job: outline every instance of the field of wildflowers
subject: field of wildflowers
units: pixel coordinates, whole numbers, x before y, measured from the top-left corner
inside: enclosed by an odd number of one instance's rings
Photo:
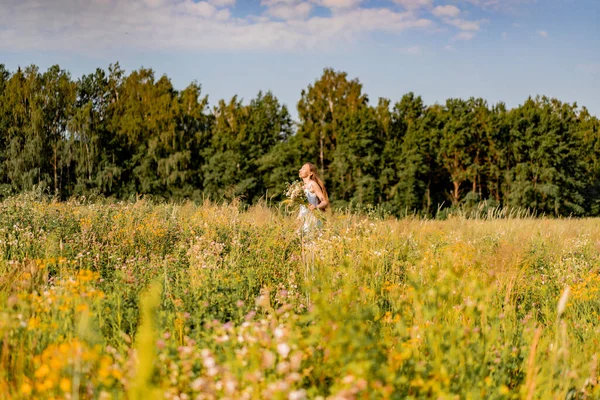
[[[239,205],[154,204],[144,200],[121,202],[73,200],[61,203],[24,194],[0,202],[0,399],[9,399],[379,399],[532,399],[599,398],[600,306],[600,233],[597,220],[507,219],[483,220],[452,217],[444,221],[396,220],[349,213],[330,214],[319,237],[305,242],[298,234],[298,222],[284,210],[259,205],[246,209]]]

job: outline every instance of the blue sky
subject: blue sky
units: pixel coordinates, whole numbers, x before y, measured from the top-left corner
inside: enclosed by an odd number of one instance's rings
[[[483,97],[492,104],[503,100],[510,108],[521,104],[528,96],[545,95],[585,107],[600,117],[600,0],[218,0],[1,0],[0,5],[0,61],[11,70],[34,63],[42,69],[57,63],[76,78],[117,61],[128,71],[143,66],[153,68],[157,75],[167,74],[179,90],[196,80],[212,103],[237,94],[247,102],[261,90],[270,90],[296,114],[295,109],[301,90],[318,78],[326,66],[345,71],[362,82],[373,105],[379,97],[388,97],[394,102],[410,90],[422,96],[427,104],[442,102],[451,97]]]

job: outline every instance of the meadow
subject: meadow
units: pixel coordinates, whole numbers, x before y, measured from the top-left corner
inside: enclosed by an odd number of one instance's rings
[[[298,222],[281,207],[233,204],[157,203],[142,199],[128,202],[78,199],[61,203],[26,193],[0,202],[0,399],[421,399],[577,399],[600,398],[599,372],[600,334],[600,233],[598,219],[482,218],[449,217],[445,220],[395,219],[340,211],[329,215],[320,236],[306,239],[297,234]]]

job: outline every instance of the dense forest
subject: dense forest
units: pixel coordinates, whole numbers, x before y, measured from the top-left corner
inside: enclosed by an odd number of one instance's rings
[[[145,194],[168,199],[230,199],[238,197],[251,204],[264,197],[279,199],[286,183],[296,179],[299,167],[308,160],[316,164],[322,173],[334,206],[376,205],[396,215],[411,213],[431,216],[443,207],[471,207],[485,200],[487,205],[530,209],[550,215],[600,216],[600,121],[584,108],[545,97],[528,98],[521,106],[509,110],[503,103],[491,105],[481,98],[449,99],[443,104],[425,105],[421,97],[409,92],[396,102],[383,98],[371,103],[359,80],[349,78],[346,73],[325,69],[321,77],[301,92],[297,107],[299,122],[294,122],[287,108],[271,92],[261,93],[246,103],[236,97],[209,107],[208,98],[195,81],[183,90],[175,90],[168,76],[157,78],[151,69],[142,68],[128,74],[116,63],[75,80],[57,65],[42,73],[35,65],[12,72],[0,64],[0,197],[38,188],[64,199],[74,196],[94,194],[122,198]]]

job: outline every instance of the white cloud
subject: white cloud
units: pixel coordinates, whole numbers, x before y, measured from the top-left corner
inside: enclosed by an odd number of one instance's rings
[[[329,18],[321,17],[314,17],[306,21],[305,26],[311,32],[327,32],[328,34],[345,35],[352,34],[358,32],[372,32],[376,31],[395,32],[400,32],[407,29],[420,28],[429,28],[434,26],[433,21],[426,19],[416,19],[412,13],[401,13],[395,12],[389,9],[355,9]],[[295,26],[301,28],[298,22]]]
[[[509,36],[508,35],[507,32],[502,32],[501,35],[502,38],[505,39]]]
[[[294,5],[282,4],[278,4],[271,7],[267,10],[268,14],[273,17],[285,20],[299,19],[303,19],[307,18],[310,13],[312,8],[311,4],[306,2],[302,2]]]
[[[431,11],[433,15],[441,19],[446,24],[458,29],[460,32],[453,37],[453,40],[470,40],[475,36],[475,32],[480,31],[482,23],[487,22],[486,20],[481,20],[473,21],[457,18],[461,12],[460,9],[452,5],[446,5],[444,6],[437,6]]]
[[[480,29],[481,23],[484,21],[468,21],[460,19],[445,19],[444,22],[459,29],[463,31],[479,31]]]
[[[542,30],[538,30],[537,32],[539,36],[543,38],[547,38],[549,35],[547,31]]]
[[[144,3],[149,6],[152,7],[156,7],[160,6],[164,4],[164,0],[144,0]]]
[[[260,4],[267,7],[271,6],[280,5],[292,5],[296,4],[300,1],[298,0],[261,0]]]
[[[452,5],[448,5],[444,6],[438,6],[436,7],[432,10],[432,14],[436,16],[437,17],[448,17],[453,18],[458,16],[460,12],[460,10],[456,7]]]
[[[466,31],[464,31],[459,33],[453,37],[453,40],[470,40],[474,38],[475,34],[472,32]]]
[[[395,3],[400,5],[409,10],[412,10],[417,9],[423,7],[431,6],[433,2],[433,0],[393,0]]]
[[[218,21],[224,21],[230,18],[230,11],[227,9],[220,9],[215,15],[215,19]]]
[[[190,0],[187,0],[179,4],[179,7],[183,13],[194,15],[205,18],[209,18],[215,15],[217,11],[216,7],[209,3],[205,1],[198,2],[196,3]]]
[[[229,5],[235,4],[230,0],[207,0],[196,3],[189,0],[0,0],[0,54],[4,50],[16,51],[39,50],[50,51],[57,50],[95,55],[115,49],[168,50],[241,50],[264,49],[286,51],[312,48],[323,49],[339,45],[371,32],[398,33],[411,29],[430,30],[435,26],[433,21],[419,17],[412,11],[401,12],[388,8],[360,8],[358,0],[319,0],[331,7],[347,7],[341,12],[334,12],[326,16],[310,16],[310,5],[297,0],[262,0],[267,7],[264,15],[232,16]],[[287,10],[279,7],[285,7],[294,7]]]
[[[362,0],[313,0],[316,4],[333,10],[346,9],[350,9],[355,8],[361,4]]]
[[[219,8],[235,6],[236,0],[208,0],[208,2],[215,6]]]
[[[446,45],[444,48],[444,50],[449,51],[453,51],[454,49],[455,48],[451,45]]]
[[[469,21],[461,19],[455,18],[442,18],[442,21],[447,24],[460,30],[453,38],[453,40],[472,40],[475,36],[475,32],[479,31],[482,23],[486,22],[485,20],[473,21]]]
[[[538,0],[461,0],[464,2],[470,3],[479,7],[498,11],[513,12],[520,6],[525,4],[532,3],[536,2]]]

